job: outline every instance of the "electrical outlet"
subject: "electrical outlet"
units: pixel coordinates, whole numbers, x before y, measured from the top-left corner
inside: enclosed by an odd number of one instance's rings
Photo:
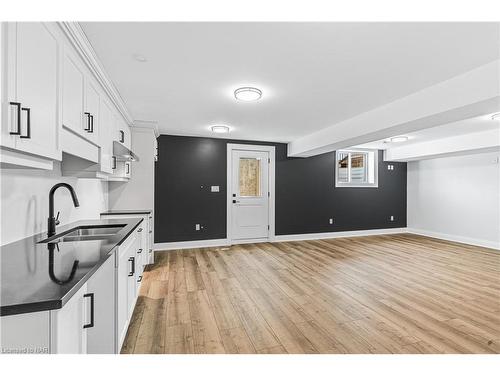
[[[330,218],[329,220],[329,224],[331,225],[334,224],[334,218]]]
[[[391,215],[390,217],[390,221],[393,222],[394,220],[394,216]]]
[[[195,230],[198,231],[200,230],[200,224],[195,224]]]

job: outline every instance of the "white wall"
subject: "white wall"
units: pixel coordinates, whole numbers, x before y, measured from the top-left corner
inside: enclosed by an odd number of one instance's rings
[[[0,245],[6,244],[37,233],[47,231],[48,203],[48,196],[50,188],[58,182],[68,182],[75,190],[81,206],[75,209],[69,192],[65,188],[58,189],[55,195],[55,212],[60,211],[60,220],[62,224],[84,219],[98,219],[101,212],[107,210],[108,194],[107,183],[94,179],[81,179],[61,177],[60,168],[60,163],[54,163],[54,171],[42,171],[26,169],[0,169],[1,183],[1,222]]]
[[[446,239],[490,247],[500,248],[500,177],[498,160],[500,152],[478,154],[408,162],[408,204],[407,209],[409,230]]]

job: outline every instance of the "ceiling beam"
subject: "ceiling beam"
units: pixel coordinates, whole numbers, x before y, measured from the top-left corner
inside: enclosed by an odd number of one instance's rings
[[[500,60],[496,60],[485,65],[377,108],[290,142],[288,146],[288,157],[307,157],[407,133],[437,126],[452,122],[500,111]]]
[[[453,156],[476,153],[480,153],[500,150],[500,128],[479,132],[471,133],[434,140],[405,145],[391,148],[384,151],[384,161],[394,161],[406,162],[410,161]]]

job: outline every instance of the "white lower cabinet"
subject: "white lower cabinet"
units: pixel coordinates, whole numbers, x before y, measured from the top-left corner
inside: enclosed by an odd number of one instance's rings
[[[94,318],[93,327],[87,328],[87,353],[92,354],[111,354],[117,352],[115,336],[116,326],[116,303],[115,296],[116,286],[115,263],[115,257],[110,257],[87,282],[87,294],[92,293],[94,296]]]
[[[115,257],[110,257],[106,261],[63,307],[62,309],[51,311],[51,353],[74,353],[111,354],[116,352],[115,335]]]
[[[5,353],[29,353],[108,354],[120,352],[136,302],[142,277],[143,261],[139,232],[140,225],[125,240],[115,252],[114,256],[109,257],[90,278],[64,305],[61,309],[0,317],[0,350]]]
[[[119,353],[127,332],[128,326],[135,304],[137,295],[136,288],[136,274],[138,269],[136,265],[137,237],[134,231],[119,248],[117,252],[117,322],[116,326],[117,334],[117,341],[116,346]]]
[[[61,309],[51,311],[50,325],[51,333],[51,353],[62,354],[82,354],[87,353],[87,331],[85,327],[92,323],[91,314],[92,305],[90,295],[87,294],[87,284],[84,284]]]

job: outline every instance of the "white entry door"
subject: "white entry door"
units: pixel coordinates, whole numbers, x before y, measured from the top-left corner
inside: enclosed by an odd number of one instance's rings
[[[232,240],[264,239],[269,237],[269,165],[270,155],[268,151],[239,150],[232,150],[231,199],[231,222]]]

